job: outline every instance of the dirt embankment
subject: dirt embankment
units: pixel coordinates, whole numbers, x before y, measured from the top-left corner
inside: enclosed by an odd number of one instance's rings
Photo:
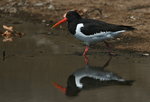
[[[135,51],[150,52],[150,4],[150,0],[73,0],[63,0],[65,1],[59,0],[1,0],[0,2],[1,8],[0,6],[0,11],[4,13],[17,14],[21,14],[26,13],[32,15],[36,15],[37,18],[46,20],[47,21],[51,21],[51,24],[62,18],[63,14],[67,11],[72,9],[76,9],[80,10],[83,17],[86,17],[94,19],[102,20],[110,23],[126,25],[134,26],[137,30],[132,32],[128,32],[124,34],[119,38],[112,40],[109,41],[114,43],[116,49],[120,49],[125,50],[123,49]]]

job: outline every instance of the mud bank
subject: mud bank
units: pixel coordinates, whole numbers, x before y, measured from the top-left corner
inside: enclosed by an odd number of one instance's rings
[[[42,1],[36,0],[2,0],[1,2],[0,0],[1,9],[0,7],[1,13],[1,14],[4,13],[11,17],[11,16],[18,17],[22,19],[28,20],[40,23],[42,22],[46,24],[50,27],[57,21],[62,18],[62,15],[67,11],[72,9],[76,9],[80,10],[83,17],[101,20],[105,21],[110,23],[128,25],[133,26],[138,29],[136,31],[130,32],[125,33],[121,36],[115,39],[111,40],[109,40],[109,43],[112,43],[115,49],[122,50],[140,52],[149,53],[150,51],[150,21],[149,23],[150,15],[150,1],[146,0],[139,0],[137,1],[133,0],[127,1],[121,0],[111,1],[113,0],[108,0],[102,1],[104,0],[93,1],[89,0],[85,2],[85,0],[71,1],[73,0],[66,0],[62,2],[61,0],[40,0]],[[66,31],[66,24],[63,25],[65,26],[59,26],[61,27],[56,29],[58,29]],[[98,45],[102,45],[100,42]]]

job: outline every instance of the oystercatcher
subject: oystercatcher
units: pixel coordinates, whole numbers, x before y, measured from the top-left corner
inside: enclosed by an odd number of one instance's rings
[[[67,83],[67,87],[65,88],[55,82],[53,84],[54,86],[62,91],[68,96],[76,96],[83,90],[89,89],[102,87],[106,86],[117,85],[133,85],[131,84],[135,81],[131,80],[126,80],[122,78],[116,74],[110,71],[104,70],[104,68],[108,66],[110,61],[111,61],[111,56],[110,58],[103,66],[99,67],[99,66],[97,67],[86,64],[85,67],[79,69],[72,73],[68,78]]]
[[[104,41],[104,40],[116,37],[118,35],[123,32],[134,30],[135,28],[131,27],[133,26],[129,26],[119,25],[111,24],[101,21],[90,19],[85,19],[80,16],[77,11],[71,11],[67,12],[64,16],[64,19],[63,19],[51,27],[53,28],[57,26],[62,23],[67,21],[68,23],[68,29],[70,32],[71,33],[78,39],[84,42],[86,46],[85,50],[84,51],[83,56],[85,56],[88,51],[89,47],[90,44],[93,43],[100,41]]]

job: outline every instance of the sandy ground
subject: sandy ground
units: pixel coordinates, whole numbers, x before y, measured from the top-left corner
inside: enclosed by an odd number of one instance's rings
[[[63,14],[69,10],[73,9],[77,9],[81,11],[82,16],[84,17],[105,21],[111,23],[118,24],[134,26],[134,27],[138,29],[136,31],[124,33],[120,38],[114,39],[109,41],[110,43],[113,42],[113,44],[116,49],[123,50],[130,50],[135,51],[150,52],[150,20],[150,0],[73,0],[63,0],[65,1],[59,0],[1,0],[0,3],[1,7],[0,9],[2,13],[9,13],[15,15],[19,15],[23,17],[25,13],[28,18],[30,14],[30,18],[35,19],[37,18],[42,20],[46,20],[50,25],[50,26],[60,19],[62,18]],[[66,24],[64,27],[60,27],[60,29],[66,29]]]

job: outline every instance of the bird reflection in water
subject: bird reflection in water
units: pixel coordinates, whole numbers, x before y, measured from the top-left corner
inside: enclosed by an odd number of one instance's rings
[[[106,63],[102,66],[98,67],[89,65],[88,62],[88,57],[86,56],[84,57],[85,63],[85,67],[78,69],[69,76],[67,82],[67,88],[63,87],[57,83],[54,82],[53,85],[57,88],[61,90],[63,92],[68,96],[76,96],[83,90],[98,88],[106,86],[117,85],[133,85],[131,84],[135,81],[131,80],[126,80],[114,73],[110,71],[103,69],[108,66],[112,58],[111,56]]]

